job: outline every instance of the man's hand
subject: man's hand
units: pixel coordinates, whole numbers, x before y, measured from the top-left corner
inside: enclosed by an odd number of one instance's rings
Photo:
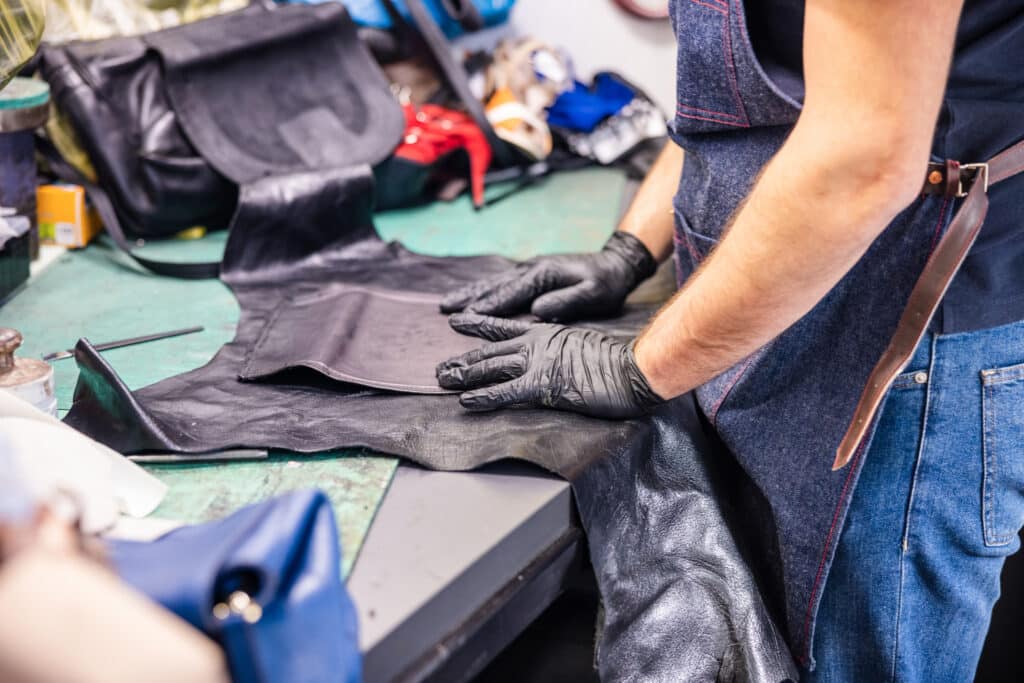
[[[543,256],[526,261],[509,274],[469,285],[446,296],[441,305],[442,312],[451,313],[463,310],[490,315],[513,315],[529,310],[542,320],[563,322],[589,317],[604,317],[618,313],[629,293],[643,280],[653,275],[657,267],[655,259],[639,239],[625,232],[616,232],[598,253]]]
[[[513,315],[529,310],[544,321],[567,322],[587,317],[612,316],[620,310],[625,299],[635,286],[655,272],[657,263],[667,258],[672,252],[674,220],[670,210],[683,165],[683,151],[671,141],[665,146],[612,237],[600,252],[591,254],[548,256],[536,258],[525,263],[509,275],[476,283],[448,295],[442,302],[442,312],[449,313],[467,311],[490,315]]]
[[[510,406],[541,406],[576,412],[600,418],[622,419],[640,416],[663,401],[651,388],[636,364],[631,345],[594,331],[551,324],[532,323],[467,313],[452,316],[450,323],[455,330],[494,342],[440,364],[437,369],[438,382],[443,388],[465,391],[460,397],[461,405],[471,411],[487,411]]]

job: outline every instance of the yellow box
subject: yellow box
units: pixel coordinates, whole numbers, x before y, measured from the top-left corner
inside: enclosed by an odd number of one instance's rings
[[[70,248],[80,248],[85,246],[102,230],[102,224],[94,207],[88,202],[84,188],[78,185],[60,183],[37,186],[37,213],[40,238],[43,243],[54,244]]]

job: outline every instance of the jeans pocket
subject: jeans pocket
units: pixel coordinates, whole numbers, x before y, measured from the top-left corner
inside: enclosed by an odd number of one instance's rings
[[[981,371],[983,391],[983,525],[985,545],[991,547],[1010,545],[1024,522],[1024,364]]]

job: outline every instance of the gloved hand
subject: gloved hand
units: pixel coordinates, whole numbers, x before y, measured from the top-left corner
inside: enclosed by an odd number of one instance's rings
[[[471,411],[487,411],[510,406],[541,406],[576,412],[600,418],[621,419],[640,416],[664,400],[653,391],[635,361],[631,343],[622,342],[596,331],[551,324],[535,323],[465,313],[451,316],[450,323],[455,330],[494,342],[442,363],[436,368],[439,385],[446,389],[465,391],[460,397],[461,405]]]
[[[447,313],[463,311],[502,316],[513,315],[529,310],[542,320],[564,322],[590,317],[604,317],[618,313],[628,295],[640,282],[654,274],[657,268],[656,260],[640,240],[629,233],[615,232],[600,251],[595,253],[543,256],[522,263],[509,274],[477,282],[449,294],[442,300],[441,311]]]

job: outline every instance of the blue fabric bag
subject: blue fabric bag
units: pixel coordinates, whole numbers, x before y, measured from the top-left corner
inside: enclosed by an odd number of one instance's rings
[[[467,23],[464,18],[471,14],[478,19],[479,25],[475,28],[485,28],[505,23],[516,0],[423,0],[425,4],[444,33],[450,38],[457,36],[465,32]],[[346,7],[352,19],[358,24],[372,28],[389,29],[393,28],[393,22],[383,0],[340,0]],[[410,13],[404,0],[393,0],[399,12],[406,20],[410,20]],[[285,0],[294,4],[316,4],[338,0]]]
[[[331,504],[321,492],[303,490],[241,509],[223,520],[178,529],[152,542],[113,542],[108,549],[113,563],[124,580],[220,643],[226,654],[234,683],[357,683],[362,679],[355,609],[341,580],[339,543]]]
[[[595,129],[600,122],[622,110],[635,96],[634,91],[613,74],[602,72],[595,76],[592,88],[576,80],[572,90],[561,93],[548,110],[548,122],[550,126],[568,130],[589,133]]]

